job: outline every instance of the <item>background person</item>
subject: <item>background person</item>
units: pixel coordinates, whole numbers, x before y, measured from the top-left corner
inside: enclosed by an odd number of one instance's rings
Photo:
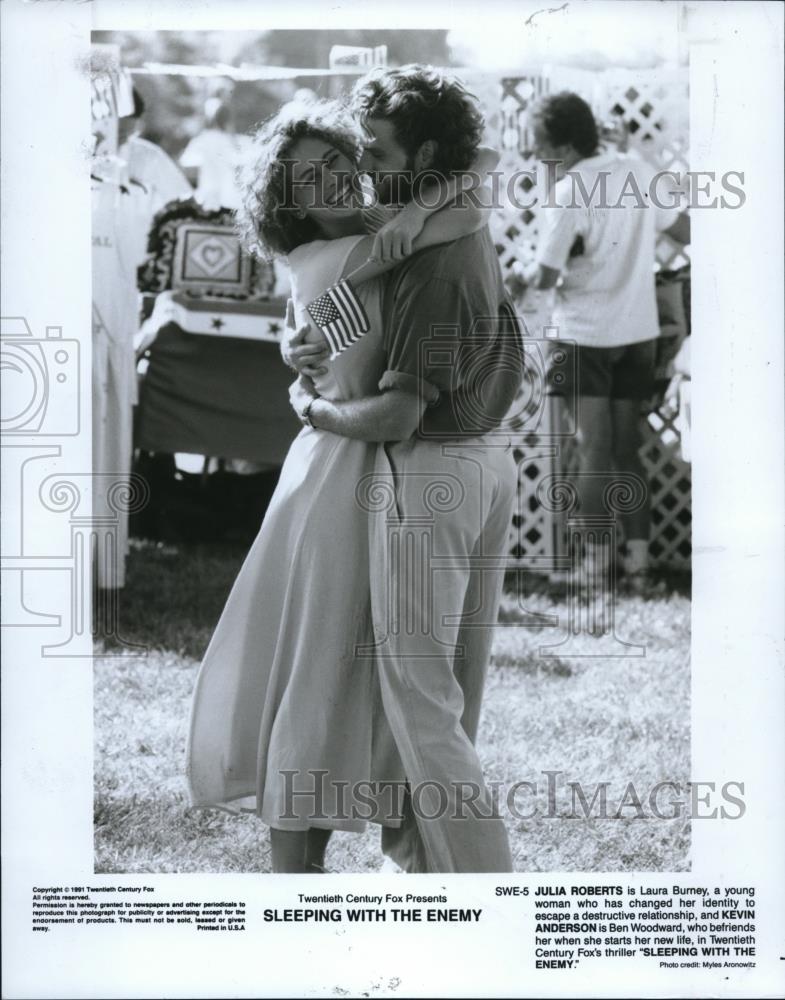
[[[133,93],[133,114],[119,119],[118,127],[118,154],[126,163],[128,176],[130,180],[142,185],[148,196],[150,220],[165,204],[174,199],[187,198],[192,195],[192,188],[182,171],[161,147],[139,135],[143,125],[145,102],[135,87]]]
[[[243,150],[241,142],[234,132],[231,111],[227,105],[214,98],[205,103],[205,124],[203,130],[192,138],[180,157],[180,163],[196,186],[195,197],[205,208],[212,209],[222,207],[238,209],[241,201],[240,189],[236,176]]]
[[[523,271],[523,287],[530,282],[538,289],[557,288],[552,320],[559,330],[558,348],[574,356],[573,363],[559,367],[577,374],[575,382],[568,376],[558,390],[574,413],[579,443],[579,472],[593,474],[581,479],[578,492],[582,514],[604,515],[603,494],[609,480],[598,473],[632,473],[646,482],[646,473],[639,454],[641,405],[652,396],[659,330],[654,275],[656,236],[663,230],[683,244],[689,240],[688,219],[677,208],[660,208],[647,202],[642,207],[636,191],[647,197],[656,169],[638,157],[626,156],[613,149],[601,150],[598,126],[588,104],[575,93],[564,92],[544,97],[530,111],[536,156],[543,161],[556,161],[556,181],[539,213],[539,238],[535,263]],[[647,570],[650,521],[648,495],[642,508],[622,517],[626,546],[622,564],[632,583],[639,582]],[[583,557],[603,571],[614,554],[589,547]]]

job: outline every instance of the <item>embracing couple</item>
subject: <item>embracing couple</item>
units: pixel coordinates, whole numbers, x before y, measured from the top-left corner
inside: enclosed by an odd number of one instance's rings
[[[286,256],[291,275],[293,310],[283,350],[285,359],[301,372],[290,399],[305,426],[291,446],[263,524],[238,576],[203,661],[194,695],[188,751],[188,773],[192,805],[254,810],[271,829],[272,868],[278,872],[321,872],[331,830],[362,831],[369,820],[382,826],[382,849],[407,872],[511,872],[512,862],[504,823],[496,813],[474,744],[504,573],[504,555],[516,489],[516,468],[508,439],[497,430],[521,385],[524,349],[487,225],[489,193],[478,184],[498,158],[480,145],[484,118],[461,83],[430,67],[413,66],[371,73],[356,84],[348,108],[325,103],[289,104],[256,133],[254,158],[245,171],[240,225],[253,252]],[[374,181],[374,207],[363,206],[361,173]]]

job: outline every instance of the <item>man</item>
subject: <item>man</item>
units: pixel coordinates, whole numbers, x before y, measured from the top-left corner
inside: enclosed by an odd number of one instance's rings
[[[395,831],[384,831],[383,848],[411,870],[450,872],[512,871],[512,864],[504,823],[495,813],[474,744],[484,681],[503,582],[504,553],[515,494],[516,470],[507,438],[492,434],[515,398],[523,373],[523,347],[515,316],[504,290],[496,252],[487,228],[453,243],[427,249],[407,259],[388,280],[382,308],[387,366],[375,396],[337,404],[304,391],[292,401],[315,427],[345,436],[388,443],[379,449],[376,482],[391,487],[392,499],[383,513],[369,513],[372,525],[372,595],[376,657],[385,712],[406,771],[423,850],[418,852]],[[430,68],[411,66],[369,75],[354,88],[354,107],[369,137],[360,167],[371,174],[381,200],[411,199],[417,192],[418,178],[468,169],[480,143],[483,121],[474,101],[461,84]],[[302,367],[319,361],[305,348],[293,348],[291,358]]]
[[[532,283],[539,289],[558,288],[553,320],[559,331],[558,350],[574,359],[558,368],[566,376],[557,390],[572,410],[577,427],[581,481],[577,484],[582,514],[604,515],[603,495],[609,472],[633,474],[646,483],[646,473],[639,455],[641,404],[652,396],[659,330],[654,279],[655,247],[658,230],[685,244],[689,239],[688,219],[675,204],[674,192],[665,192],[655,181],[655,169],[641,159],[600,148],[598,127],[587,103],[575,93],[564,92],[544,97],[530,112],[536,156],[555,171],[555,182],[539,212],[539,236],[536,260],[522,275],[524,284]],[[622,519],[627,545],[622,567],[633,587],[641,585],[647,568],[650,519],[648,502]],[[587,543],[582,578],[602,578],[615,554]]]

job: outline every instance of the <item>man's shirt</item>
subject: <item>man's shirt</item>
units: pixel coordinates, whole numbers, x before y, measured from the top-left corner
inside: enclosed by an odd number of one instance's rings
[[[605,152],[577,163],[555,185],[547,202],[540,207],[537,263],[563,272],[563,284],[557,288],[553,320],[562,338],[593,347],[615,347],[656,338],[659,332],[655,292],[654,265],[657,233],[675,223],[680,208],[659,208],[650,198],[650,186],[655,176],[655,168],[635,156],[625,156],[615,152]],[[579,235],[583,241],[583,253],[570,258],[570,251]],[[656,191],[659,201],[668,205],[670,196],[661,184]],[[589,193],[588,206],[583,191]],[[575,179],[582,181],[583,192]],[[601,198],[602,183],[606,192]]]
[[[387,368],[378,384],[381,391],[394,388],[419,394],[434,410],[425,412],[424,428],[430,423],[433,437],[478,436],[497,426],[512,401],[523,374],[523,347],[519,326],[503,284],[498,257],[487,226],[454,242],[425,249],[403,262],[388,279],[383,301],[383,321]]]

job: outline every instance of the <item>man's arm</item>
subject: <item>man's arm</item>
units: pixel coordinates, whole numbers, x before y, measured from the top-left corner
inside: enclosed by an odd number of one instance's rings
[[[406,440],[419,430],[422,437],[475,436],[495,430],[508,414],[522,381],[525,360],[520,330],[512,314],[499,335],[496,349],[478,370],[478,380],[470,380],[452,393],[443,393],[437,403],[427,406],[420,393],[392,387],[377,395],[349,401],[333,402],[316,395],[309,380],[301,380],[292,387],[291,398],[293,406],[300,416],[307,407],[308,419],[313,426],[345,437],[374,442]]]
[[[561,274],[561,269],[545,265],[535,261],[526,266],[515,262],[512,270],[505,278],[505,284],[510,294],[517,299],[522,298],[528,288],[532,287],[538,290],[547,290],[555,287]]]
[[[526,265],[521,262],[514,262],[512,271],[506,278],[505,282],[509,292],[517,299],[521,299],[528,288],[532,287],[538,290],[548,290],[555,287],[571,255],[577,239],[580,235],[581,213],[566,206],[542,206],[539,217],[539,225],[540,229],[535,260]]]
[[[423,434],[461,437],[481,435],[497,426],[509,409],[523,375],[523,347],[517,319],[508,302],[501,305],[498,317],[475,317],[460,285],[448,280],[433,278],[411,285],[398,300],[393,330],[389,331],[386,344],[388,366],[379,383],[380,396],[336,403],[305,395],[292,399],[295,410],[318,428],[364,441],[390,441],[407,439],[420,427]],[[447,404],[421,424],[427,405],[438,407],[445,380],[461,385],[452,399],[457,406]],[[442,348],[440,356],[454,352],[452,372],[432,369],[434,364],[424,349],[429,345]],[[446,326],[457,330],[457,339],[435,340],[433,330]],[[481,324],[475,329],[477,318],[491,324],[490,328]]]
[[[413,435],[417,428],[426,405],[416,393],[398,389],[389,389],[375,396],[370,396],[355,400],[333,402],[315,394],[311,382],[301,378],[290,388],[290,401],[301,419],[306,412],[308,422],[316,428],[354,439],[370,442],[398,441],[407,439]]]
[[[315,400],[310,409],[311,421],[315,427],[346,437],[369,442],[378,442],[406,440],[413,435],[417,428],[425,406],[416,395],[400,390],[389,390],[375,397],[368,397],[358,400],[335,403],[320,397]]]
[[[538,262],[534,262],[526,267],[514,268],[511,284],[507,286],[519,296],[523,294],[528,286],[539,290],[545,290],[555,287],[561,274],[561,269]],[[670,238],[684,246],[690,243],[690,219],[688,213],[682,212],[669,227],[661,231]]]

